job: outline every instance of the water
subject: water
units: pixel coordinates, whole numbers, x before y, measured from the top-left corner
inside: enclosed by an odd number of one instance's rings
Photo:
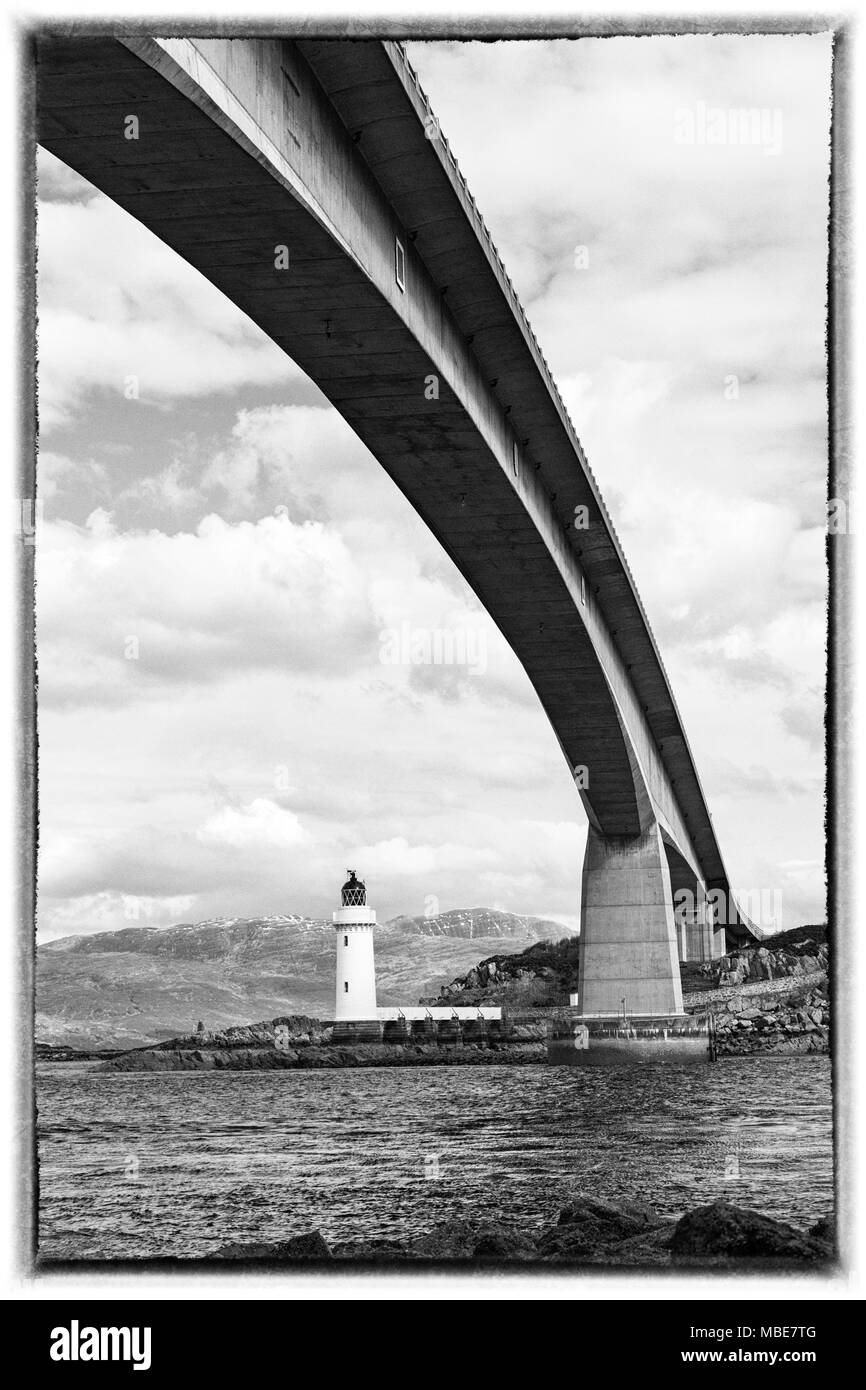
[[[547,1225],[570,1196],[580,1189],[615,1199],[639,1199],[672,1216],[721,1196],[806,1228],[833,1206],[830,1066],[827,1057],[749,1058],[702,1066],[591,1070],[539,1066],[232,1073],[112,1074],[85,1064],[41,1064],[37,1075],[41,1255],[65,1259],[205,1256],[229,1241],[273,1241],[317,1227],[329,1241],[414,1235],[449,1217],[497,1218],[524,1227]]]

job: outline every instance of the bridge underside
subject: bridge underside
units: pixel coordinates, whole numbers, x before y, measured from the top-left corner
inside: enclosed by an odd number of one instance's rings
[[[133,214],[241,307],[316,382],[409,499],[489,611],[530,676],[572,772],[585,768],[589,784],[577,783],[590,824],[582,908],[581,991],[584,1011],[647,1013],[681,1012],[678,960],[716,954],[725,937],[699,920],[675,921],[674,892],[728,881],[675,703],[606,512],[537,349],[518,320],[514,292],[480,232],[447,160],[426,136],[417,101],[382,44],[279,40],[127,41],[103,38],[40,40],[36,73],[40,142]],[[577,532],[572,517],[585,505],[590,524]],[[130,114],[140,123],[137,139],[123,137]],[[402,252],[402,284],[395,272],[396,244]],[[289,268],[279,264],[279,247],[288,248]]]

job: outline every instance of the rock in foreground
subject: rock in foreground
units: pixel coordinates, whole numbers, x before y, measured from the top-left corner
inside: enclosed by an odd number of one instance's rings
[[[739,1208],[725,1201],[718,1201],[685,1215],[677,1224],[670,1244],[674,1257],[697,1258],[706,1256],[763,1257],[796,1261],[827,1260],[828,1246],[826,1241],[812,1234],[804,1234],[789,1225],[748,1209]]]
[[[834,1258],[834,1230],[832,1218],[826,1216],[807,1233],[762,1214],[721,1201],[691,1211],[676,1221],[665,1219],[644,1204],[614,1202],[582,1192],[560,1211],[556,1225],[546,1228],[521,1228],[503,1221],[478,1221],[457,1216],[439,1223],[420,1236],[398,1239],[327,1243],[318,1230],[279,1242],[228,1245],[215,1252],[218,1259],[285,1262],[338,1260],[369,1264],[461,1262],[475,1266],[512,1264],[630,1267],[792,1268],[804,1264],[827,1264]]]
[[[331,1259],[331,1251],[320,1232],[316,1230],[293,1237],[281,1242],[244,1244],[235,1243],[222,1247],[218,1252],[218,1258],[230,1260],[247,1260],[262,1259],[288,1261],[315,1261]]]
[[[646,1205],[616,1203],[582,1193],[560,1211],[557,1227],[543,1235],[538,1243],[539,1252],[544,1258],[594,1259],[601,1253],[608,1251],[636,1236],[645,1236],[663,1224],[660,1218]]]

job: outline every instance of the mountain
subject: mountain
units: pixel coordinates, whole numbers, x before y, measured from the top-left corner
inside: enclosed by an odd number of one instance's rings
[[[36,1029],[38,1042],[83,1049],[140,1046],[194,1030],[200,1019],[210,1031],[286,1014],[330,1015],[334,1005],[335,930],[329,921],[290,915],[251,919],[221,918],[163,928],[139,927],[67,937],[39,945],[37,952]],[[397,917],[376,928],[377,991],[380,1004],[414,1004],[495,951],[506,956],[538,941],[562,938],[566,929],[551,921],[479,908],[456,910],[434,917]]]
[[[518,939],[524,942],[558,938],[568,933],[568,929],[551,921],[481,908],[455,910],[435,916],[396,917],[385,926],[398,930],[430,936],[447,936],[472,940],[480,937],[492,939]]]

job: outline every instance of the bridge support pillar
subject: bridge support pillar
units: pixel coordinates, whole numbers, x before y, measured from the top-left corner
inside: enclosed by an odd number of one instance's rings
[[[690,889],[685,893],[675,891],[673,895],[674,913],[680,950],[679,954],[681,962],[705,962],[713,959],[714,948],[712,922],[712,915],[707,902],[706,893],[702,883],[696,882],[694,889]]]
[[[669,1017],[682,1016],[683,1009],[678,956],[677,926],[674,916],[669,869],[659,826],[655,822],[643,835],[624,837],[606,837],[590,825],[583,870],[579,964],[579,1004],[581,1016],[592,1017],[663,1015]]]

